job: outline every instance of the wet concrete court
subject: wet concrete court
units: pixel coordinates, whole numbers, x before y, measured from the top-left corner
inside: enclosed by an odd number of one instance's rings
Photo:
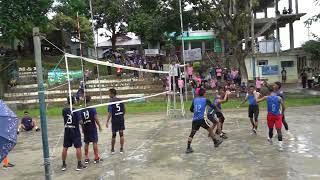
[[[270,145],[267,141],[266,112],[261,112],[260,125],[257,136],[251,133],[249,122],[246,109],[225,111],[226,120],[225,129],[229,137],[219,148],[214,148],[212,142],[207,136],[207,132],[201,130],[195,135],[193,146],[194,154],[185,154],[186,143],[191,127],[191,119],[166,119],[165,114],[128,115],[126,122],[127,129],[125,133],[126,142],[125,149],[125,154],[110,155],[110,130],[105,129],[100,136],[100,148],[104,161],[99,164],[90,164],[87,170],[75,172],[76,163],[74,150],[70,149],[67,161],[68,169],[65,173],[60,171],[61,162],[60,157],[63,138],[61,136],[63,125],[62,120],[49,118],[49,138],[54,170],[53,178],[61,180],[118,179],[174,180],[199,179],[255,179],[320,179],[320,106],[312,106],[308,107],[301,107],[289,108],[287,114],[291,135],[284,134],[284,151],[279,153],[276,138],[274,138],[274,144]],[[40,133],[21,133],[19,137],[19,143],[9,157],[16,165],[15,169],[0,169],[0,179],[12,180],[16,179],[37,180],[43,179],[42,152]],[[119,151],[118,141],[116,151]]]

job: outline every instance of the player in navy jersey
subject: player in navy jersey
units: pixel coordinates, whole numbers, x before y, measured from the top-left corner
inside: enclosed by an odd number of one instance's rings
[[[200,128],[201,127],[205,129],[209,132],[209,135],[212,139],[215,145],[215,147],[218,147],[222,142],[223,141],[215,137],[215,135],[212,131],[209,126],[204,119],[206,108],[208,106],[214,109],[216,109],[216,106],[209,101],[211,100],[209,100],[204,97],[206,92],[205,93],[205,89],[200,89],[198,97],[194,98],[192,104],[190,108],[190,111],[194,113],[192,125],[192,129],[188,139],[188,143],[186,153],[192,153],[193,151],[192,147],[191,146],[192,140],[194,136],[196,133]]]
[[[248,116],[252,125],[252,131],[255,133],[257,133],[258,124],[259,108],[258,104],[256,100],[260,97],[260,93],[258,92],[256,92],[255,86],[250,86],[247,94],[244,100],[239,106],[239,107],[247,101],[248,101],[249,105],[248,112]]]
[[[90,160],[88,155],[89,147],[89,143],[93,143],[93,149],[95,158],[94,161],[95,164],[100,162],[101,160],[99,156],[98,147],[97,142],[98,144],[98,138],[97,125],[100,131],[102,131],[98,117],[98,116],[97,112],[95,108],[87,108],[83,110],[82,109],[81,113],[83,121],[83,126],[82,124],[84,137],[85,149],[85,164],[89,164]],[[91,98],[90,96],[87,96],[85,100],[86,100],[88,106],[90,104]]]
[[[108,108],[108,114],[106,126],[108,129],[108,125],[111,118],[112,130],[112,142],[111,153],[114,154],[115,152],[114,148],[116,140],[116,133],[119,132],[120,140],[120,151],[121,155],[123,153],[124,137],[125,123],[124,124],[125,107],[123,103],[114,103],[116,104],[109,105]],[[117,102],[122,100],[116,97],[117,93],[115,89],[111,89],[109,90],[110,102]]]
[[[214,104],[216,105],[219,110],[220,108],[220,112],[216,112],[216,114],[219,120],[217,131],[217,132],[222,138],[226,139],[228,138],[224,132],[221,130],[223,130],[223,126],[225,119],[225,118],[222,112],[222,104],[227,102],[229,97],[230,91],[226,91],[224,88],[220,87],[219,89],[219,93],[215,96],[214,100]]]
[[[278,136],[278,139],[280,150],[282,150],[282,134],[281,130],[282,126],[282,110],[285,110],[285,106],[281,97],[280,97],[275,94],[275,90],[273,88],[273,92],[271,92],[269,96],[266,96],[257,100],[258,103],[265,100],[267,101],[267,109],[268,113],[267,118],[267,122],[269,130],[269,135],[268,140],[271,144],[272,143],[273,133],[274,126],[276,128]],[[271,87],[270,90],[272,91]]]
[[[70,103],[70,98],[67,98],[68,103],[64,109],[63,108],[62,114],[64,121],[64,138],[62,156],[62,171],[65,171],[67,167],[66,162],[68,148],[74,146],[76,149],[76,156],[78,161],[76,170],[79,171],[86,168],[87,167],[83,165],[81,161],[82,156],[81,147],[82,145],[81,140],[81,136],[79,124],[83,124],[82,123],[81,115],[77,112],[72,113],[70,107],[68,107]],[[72,104],[74,104],[74,98],[72,98]]]

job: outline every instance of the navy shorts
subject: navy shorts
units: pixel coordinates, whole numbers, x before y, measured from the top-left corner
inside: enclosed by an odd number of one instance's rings
[[[199,120],[193,120],[192,125],[192,130],[197,131],[201,128],[199,127],[205,128],[203,129],[208,129],[210,128],[206,121],[203,119]]]
[[[66,148],[72,147],[72,145],[76,148],[81,148],[82,144],[81,139],[81,134],[79,135],[74,135],[64,134],[64,140],[63,147]]]
[[[125,127],[124,120],[114,120],[116,121],[112,121],[112,132],[115,133],[116,132],[125,130]]]
[[[91,131],[84,131],[84,142],[87,143],[92,143],[90,142],[94,143],[97,143],[98,141],[98,134],[97,130],[93,130]]]
[[[24,130],[26,131],[30,131],[35,127],[33,126],[24,126]]]
[[[259,106],[257,105],[249,105],[248,112],[248,117],[250,118],[254,118],[256,122],[257,120],[258,122],[259,110]]]
[[[218,123],[217,117],[215,113],[208,113],[207,115],[207,119],[211,121],[211,122],[215,124]]]

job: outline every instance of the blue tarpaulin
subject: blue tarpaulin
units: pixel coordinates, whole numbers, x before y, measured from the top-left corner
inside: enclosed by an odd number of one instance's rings
[[[14,112],[1,100],[0,101],[0,162],[3,160],[14,147],[16,144],[17,138],[17,134],[18,118]]]

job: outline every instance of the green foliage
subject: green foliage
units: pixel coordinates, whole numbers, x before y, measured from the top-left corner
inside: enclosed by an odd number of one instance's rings
[[[320,41],[310,40],[311,41],[307,41],[303,46],[304,51],[308,53],[309,55],[310,53],[311,58],[315,60],[320,60]]]
[[[58,4],[57,5],[53,7],[53,11],[61,13],[67,16],[73,17],[77,17],[77,11],[79,14],[88,18],[90,17],[89,5],[89,1],[87,0],[57,0]]]
[[[32,37],[32,27],[36,26],[40,27],[42,30],[45,29],[48,20],[46,15],[50,9],[52,4],[54,0],[0,0],[0,40],[6,41],[10,41],[16,38],[20,40],[26,40],[27,38]]]
[[[320,22],[320,13],[318,14],[313,16],[308,19],[304,22],[305,26],[310,26],[314,23]],[[320,0],[314,0],[315,5],[320,6]],[[317,35],[313,33],[312,32],[313,37],[314,37],[320,40],[320,37]]]

